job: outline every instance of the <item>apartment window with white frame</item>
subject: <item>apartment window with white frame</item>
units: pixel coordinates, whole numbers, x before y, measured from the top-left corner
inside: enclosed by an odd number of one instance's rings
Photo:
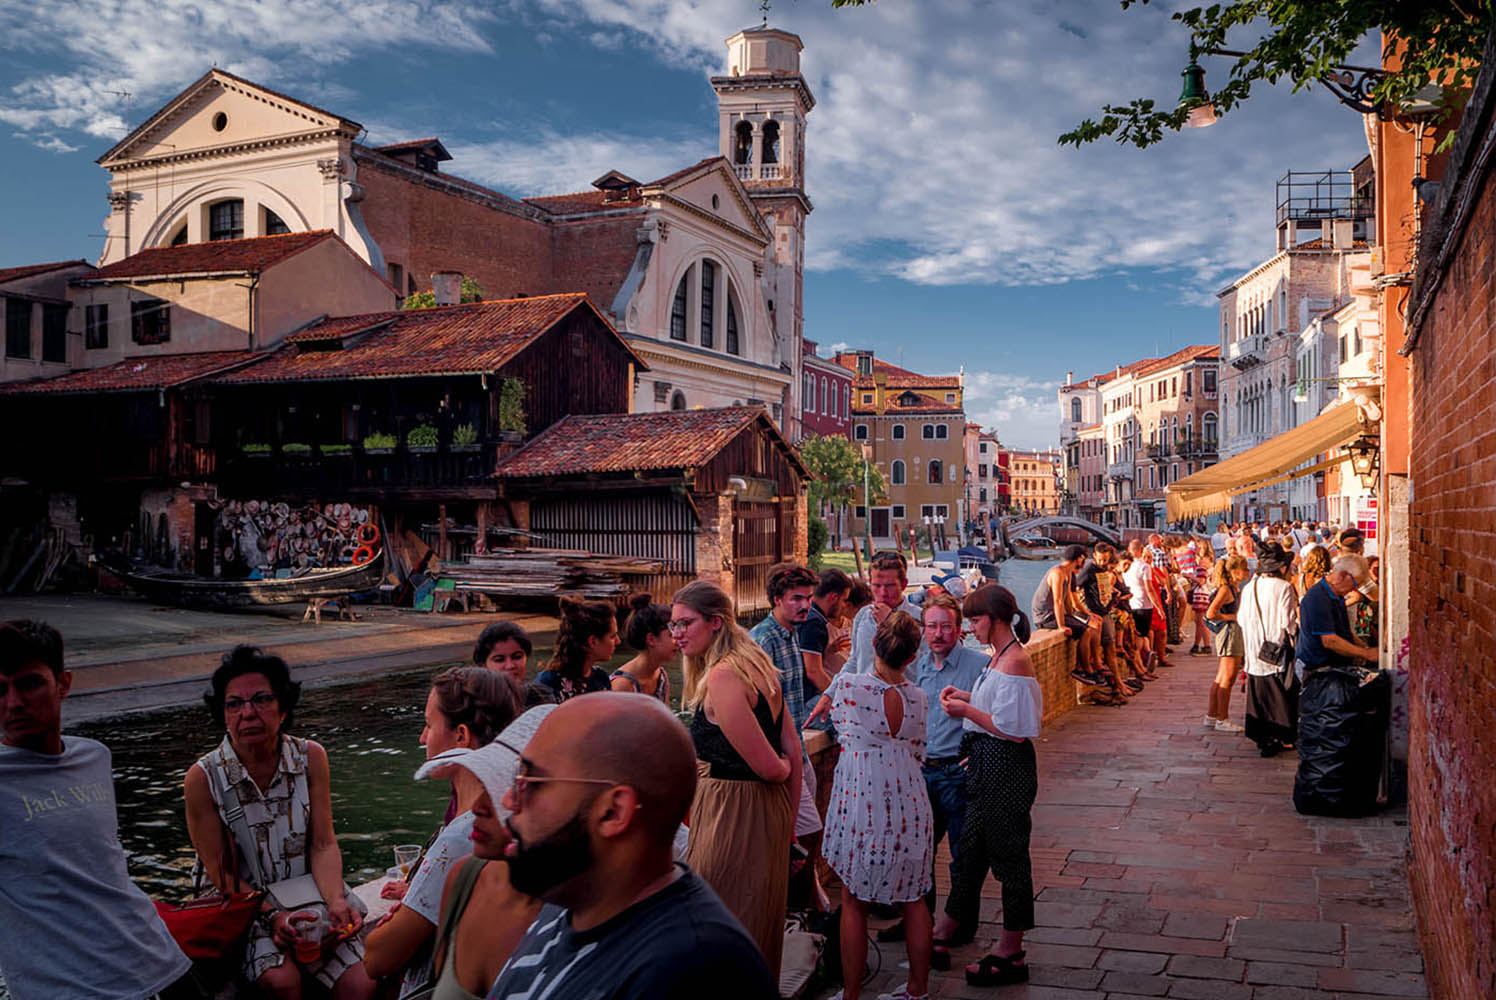
[[[891,425],[890,432],[890,436],[892,440],[905,440],[905,425],[899,423]]]
[[[863,441],[868,440],[868,426],[865,424],[856,424],[854,427],[853,436],[854,440]]]
[[[891,518],[895,520],[901,520],[905,518],[906,514],[906,509],[904,504],[894,504],[891,508]]]

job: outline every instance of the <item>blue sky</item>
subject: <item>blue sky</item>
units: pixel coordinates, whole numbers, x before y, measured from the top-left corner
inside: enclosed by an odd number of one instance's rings
[[[1287,170],[1347,168],[1367,152],[1362,121],[1321,89],[1267,91],[1213,128],[1186,132],[1142,153],[1109,143],[1078,150],[1056,146],[1055,137],[1108,100],[1177,98],[1187,39],[1159,2],[1125,12],[1112,0],[978,2],[884,0],[869,8],[832,11],[827,0],[779,1],[770,20],[805,39],[804,70],[818,103],[807,128],[808,190],[816,206],[808,230],[805,331],[822,345],[863,345],[917,370],[968,372],[968,413],[1016,447],[1052,444],[1058,419],[1054,390],[1068,369],[1084,374],[1215,337],[1214,290],[1273,250],[1274,181]],[[641,178],[659,176],[716,151],[716,105],[706,77],[722,70],[725,37],[759,19],[752,0],[223,0],[112,0],[106,3],[0,1],[0,177],[4,177],[0,266],[99,254],[106,176],[93,162],[116,138],[214,63],[362,122],[372,143],[439,134],[456,158],[443,169],[518,195],[578,190],[611,167]]]

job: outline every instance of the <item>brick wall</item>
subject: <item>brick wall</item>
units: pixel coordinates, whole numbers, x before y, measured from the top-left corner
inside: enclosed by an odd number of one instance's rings
[[[1496,182],[1488,165],[1476,171],[1465,166],[1489,137],[1494,116],[1489,61],[1487,71],[1470,102],[1439,201],[1427,219],[1411,310],[1411,477],[1409,633],[1406,649],[1410,672],[1409,804],[1412,848],[1411,880],[1432,997],[1496,997],[1496,904],[1496,726],[1496,573],[1496,333],[1492,277],[1496,267]]]

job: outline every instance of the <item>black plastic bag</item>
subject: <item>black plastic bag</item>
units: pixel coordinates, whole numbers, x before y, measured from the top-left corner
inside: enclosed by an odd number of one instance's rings
[[[1295,808],[1302,814],[1346,817],[1363,816],[1375,811],[1390,709],[1390,681],[1384,672],[1363,685],[1360,671],[1342,668],[1322,668],[1306,672],[1299,704],[1298,768],[1293,793]]]

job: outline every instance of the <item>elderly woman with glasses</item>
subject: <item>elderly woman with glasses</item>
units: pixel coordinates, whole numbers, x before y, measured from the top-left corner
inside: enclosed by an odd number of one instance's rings
[[[186,823],[203,875],[225,894],[251,886],[260,889],[310,874],[326,908],[330,929],[313,961],[292,960],[298,934],[289,912],[279,908],[269,894],[261,918],[252,926],[244,951],[243,974],[264,996],[299,999],[303,994],[303,977],[315,978],[337,1000],[360,1000],[374,996],[375,984],[363,966],[362,915],[343,880],[342,859],[333,828],[328,757],[322,745],[287,734],[300,692],[284,660],[250,646],[238,646],[224,657],[204,698],[213,720],[227,731],[222,743],[190,767],[185,778]]]

